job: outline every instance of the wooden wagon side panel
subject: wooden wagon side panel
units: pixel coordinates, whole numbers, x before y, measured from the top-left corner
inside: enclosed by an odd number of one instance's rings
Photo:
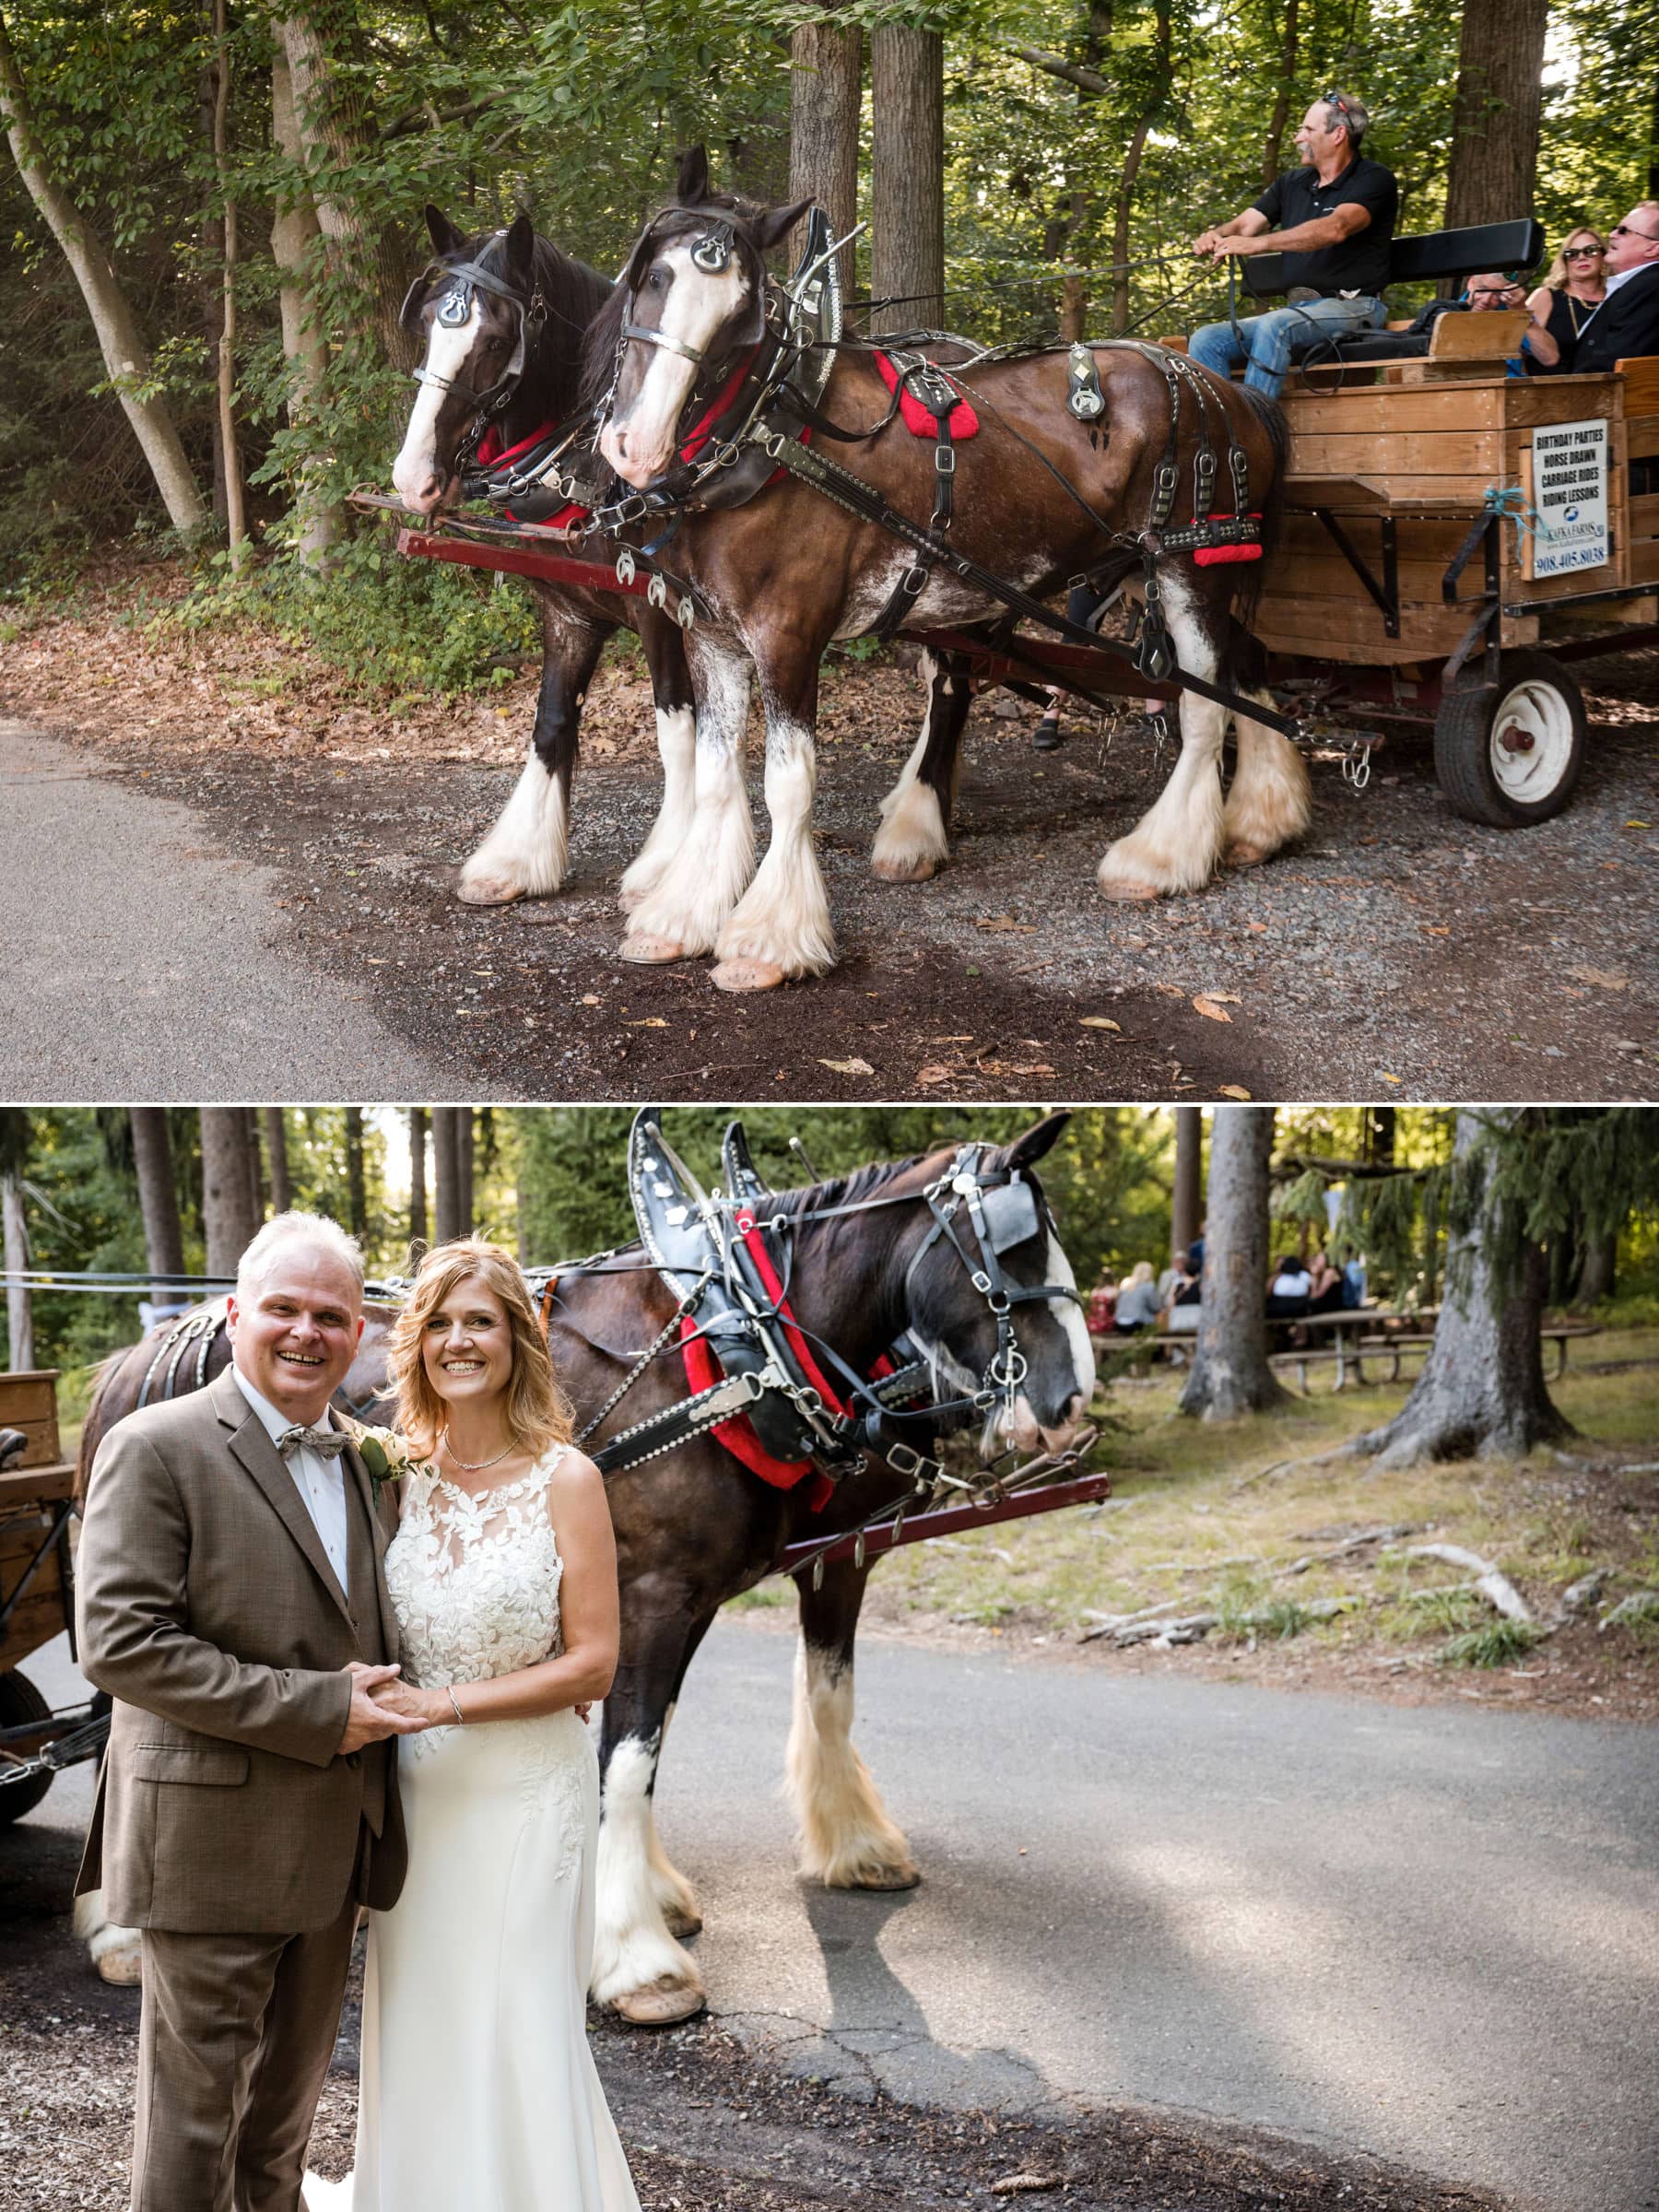
[[[52,1465],[61,1457],[55,1394],[57,1370],[44,1371],[18,1371],[0,1373],[0,1426],[20,1430],[29,1441],[19,1465],[25,1467]]]
[[[55,1545],[34,1565],[42,1545],[52,1534],[59,1507],[72,1494],[75,1468],[62,1461],[55,1395],[56,1370],[0,1373],[0,1425],[22,1431],[29,1441],[20,1462],[0,1474],[0,1606],[29,1578],[28,1585],[0,1629],[0,1673],[18,1665],[65,1627],[65,1588],[60,1555]]]

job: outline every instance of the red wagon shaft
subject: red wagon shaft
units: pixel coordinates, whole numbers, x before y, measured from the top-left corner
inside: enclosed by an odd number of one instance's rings
[[[1104,1499],[1112,1495],[1112,1481],[1108,1475],[1097,1474],[1046,1487],[1031,1493],[1010,1495],[989,1504],[951,1507],[904,1518],[901,1524],[882,1522],[861,1532],[865,1557],[935,1537],[1018,1518],[1025,1518]],[[860,1532],[853,1532],[829,1547],[810,1539],[786,1547],[776,1571],[792,1572],[821,1558],[829,1564],[853,1556],[861,1539]]]

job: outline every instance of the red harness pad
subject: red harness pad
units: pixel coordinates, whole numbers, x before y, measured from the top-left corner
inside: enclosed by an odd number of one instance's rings
[[[900,414],[907,429],[916,437],[934,440],[936,435],[935,417],[905,388],[900,394]],[[959,399],[948,418],[947,425],[952,440],[959,441],[975,436],[980,427],[977,415],[966,399]],[[874,359],[889,393],[900,389],[900,373],[887,354],[877,350]]]
[[[1264,558],[1260,543],[1243,543],[1194,548],[1193,555],[1194,564],[1202,567],[1255,561]],[[1232,516],[1217,513],[1209,519],[1219,522],[1233,520]],[[1263,518],[1259,513],[1248,515],[1246,519],[1260,524]]]
[[[714,1426],[709,1432],[757,1477],[772,1487],[786,1489],[794,1488],[806,1475],[814,1477],[807,1508],[814,1512],[821,1510],[834,1492],[830,1477],[813,1469],[811,1461],[785,1462],[767,1453],[747,1415],[739,1415]],[[706,1337],[700,1334],[692,1318],[687,1314],[680,1324],[683,1360],[689,1387],[694,1394],[712,1386],[723,1379],[723,1371]]]
[[[501,447],[500,427],[491,421],[477,449],[476,460],[483,466],[493,467],[528,451],[557,426],[550,419],[511,448]],[[536,524],[537,528],[564,529],[587,517],[588,510],[575,503],[571,503]],[[509,507],[501,510],[508,520],[516,520]]]

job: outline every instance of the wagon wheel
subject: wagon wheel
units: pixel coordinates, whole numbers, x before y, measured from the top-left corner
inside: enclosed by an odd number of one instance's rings
[[[50,1719],[51,1708],[33,1684],[19,1672],[14,1670],[0,1674],[0,1728],[23,1725]],[[0,1829],[12,1824],[41,1801],[55,1776],[48,1769],[22,1783],[0,1783]]]
[[[1499,682],[1453,691],[1442,700],[1434,729],[1437,777],[1453,811],[1465,818],[1501,828],[1520,827],[1549,818],[1568,806],[1581,772],[1587,725],[1582,692],[1565,667],[1545,653],[1524,648],[1501,653]]]

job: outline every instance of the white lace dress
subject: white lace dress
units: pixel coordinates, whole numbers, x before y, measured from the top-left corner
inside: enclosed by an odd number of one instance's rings
[[[438,1728],[399,1741],[398,1772],[409,1842],[408,1879],[394,1910],[371,1915],[365,1988],[355,2177],[338,2191],[308,2180],[307,2206],[336,2212],[637,2212],[639,2204],[586,2041],[585,2000],[592,1946],[598,1786],[596,1757],[586,1728],[572,1709],[538,1718]],[[487,1679],[535,1664],[559,1651],[560,1560],[547,1511],[547,1485],[561,1453],[555,1449],[522,1479],[473,1498],[424,1467],[407,1478],[400,1526],[385,1558],[406,1677],[424,1688]]]

